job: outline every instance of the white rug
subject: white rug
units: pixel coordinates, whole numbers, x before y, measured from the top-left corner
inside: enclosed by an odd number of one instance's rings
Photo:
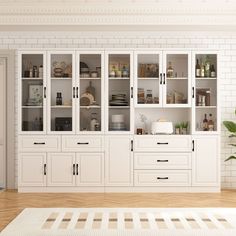
[[[0,236],[236,236],[236,209],[232,208],[181,208],[171,209],[165,208],[46,208],[27,208],[19,215],[0,233]]]

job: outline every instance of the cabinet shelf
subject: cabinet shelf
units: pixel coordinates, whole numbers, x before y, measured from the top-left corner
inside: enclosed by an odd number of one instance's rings
[[[23,77],[20,79],[25,80],[43,80],[43,78],[35,77]]]
[[[159,80],[159,78],[157,77],[138,77],[138,80]]]
[[[109,109],[128,109],[131,107],[129,106],[109,106]]]
[[[188,77],[180,77],[168,78],[168,77],[165,79],[170,80],[188,80]]]
[[[49,79],[54,80],[64,80],[62,81],[67,80],[72,80],[72,78],[70,77],[52,77]]]
[[[216,106],[196,106],[196,109],[206,109],[210,108],[211,109],[216,108]]]
[[[60,105],[52,105],[51,108],[56,109],[68,109],[72,108],[72,106]]]
[[[80,106],[81,109],[99,109],[102,107],[100,106]]]
[[[43,108],[43,106],[22,106],[23,109],[36,109]]]
[[[96,78],[92,77],[87,77],[89,78],[84,77],[80,77],[80,80],[100,80],[102,78],[98,77],[94,77]]]
[[[215,80],[218,78],[214,77],[195,77],[195,79],[200,81],[201,80]]]
[[[130,78],[128,77],[109,77],[109,80],[130,80]]]

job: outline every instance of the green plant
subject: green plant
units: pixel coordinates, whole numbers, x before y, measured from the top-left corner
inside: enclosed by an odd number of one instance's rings
[[[223,123],[226,128],[230,133],[229,138],[233,138],[236,137],[236,123],[232,121],[224,121]],[[228,160],[236,159],[236,156],[234,155],[232,155],[228,157],[225,161],[230,161]],[[235,143],[231,143],[228,145],[235,147],[236,147],[236,144]],[[235,109],[235,113],[236,115],[236,111]],[[236,152],[233,153],[236,154]]]
[[[181,124],[181,128],[187,129],[188,127],[188,122],[181,122],[180,126]]]

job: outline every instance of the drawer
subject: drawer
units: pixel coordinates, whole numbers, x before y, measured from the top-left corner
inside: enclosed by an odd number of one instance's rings
[[[134,168],[137,169],[191,169],[191,153],[135,153],[134,156]]]
[[[172,187],[181,186],[190,186],[191,184],[191,171],[189,170],[161,170],[155,171],[149,170],[151,171],[145,170],[136,170],[134,176],[135,186],[174,186]]]
[[[140,135],[136,135],[134,138],[134,151],[143,152],[158,152],[156,151],[165,152],[191,152],[191,148],[192,144],[190,135],[149,135],[145,136]]]
[[[63,136],[62,139],[62,151],[69,152],[103,152],[104,150],[104,138],[101,136],[92,136],[88,135],[78,136],[71,136],[67,135],[69,136]]]
[[[42,135],[28,135],[26,136],[20,136],[19,139],[19,151],[22,152],[54,152],[61,151],[61,138],[60,136],[56,136],[46,135],[48,136]]]

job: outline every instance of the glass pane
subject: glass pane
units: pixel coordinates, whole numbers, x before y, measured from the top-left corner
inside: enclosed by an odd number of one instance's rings
[[[72,122],[72,65],[72,54],[52,54],[51,57],[51,97],[51,131],[73,131]]]
[[[129,78],[130,72],[130,54],[113,54],[109,56],[109,131],[130,131],[130,76]]]
[[[22,54],[22,65],[21,69],[22,73],[21,72],[22,78],[21,77],[22,91],[22,102],[21,100],[22,108],[22,131],[43,131],[44,124],[43,123],[43,83],[43,54]]]
[[[197,54],[195,58],[195,72],[196,80],[195,78],[196,92],[196,111],[195,109],[196,118],[195,116],[196,122],[195,127],[196,131],[217,131],[217,76],[217,54]]]
[[[101,73],[101,54],[81,54],[80,57],[80,131],[101,131],[101,91],[102,76]]]
[[[188,104],[188,82],[189,84],[188,77],[188,63],[189,57],[188,59],[188,54],[168,54],[166,57],[166,66],[167,64],[166,73],[166,82],[167,88],[166,103],[169,104]]]
[[[139,55],[138,56],[138,79],[138,83],[137,100],[138,104],[159,104],[159,55],[155,54],[141,54]]]

